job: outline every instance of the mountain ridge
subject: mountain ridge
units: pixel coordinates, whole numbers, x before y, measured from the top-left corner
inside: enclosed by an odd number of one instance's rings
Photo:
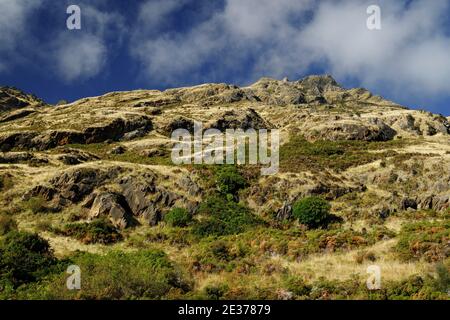
[[[364,89],[343,89],[331,76],[313,76],[294,81],[263,78],[247,87],[224,84],[209,84],[163,90],[139,90],[109,93],[54,106],[30,99],[27,105],[0,113],[0,214],[14,218],[20,230],[36,232],[47,239],[58,258],[71,257],[78,250],[103,255],[115,250],[126,253],[158,247],[187,274],[191,275],[192,285],[188,294],[201,294],[209,284],[219,279],[231,288],[227,294],[232,298],[241,291],[252,292],[249,283],[266,288],[265,295],[274,299],[298,295],[294,289],[286,289],[285,274],[304,278],[308,285],[315,286],[317,281],[341,281],[358,275],[365,279],[367,263],[383,265],[383,279],[406,281],[412,276],[425,277],[437,262],[448,261],[449,254],[446,235],[450,206],[450,126],[447,118],[430,112],[409,109],[374,95]],[[258,166],[246,165],[234,166],[174,165],[170,156],[174,143],[170,137],[176,128],[192,131],[195,121],[202,123],[203,129],[278,129],[280,134],[279,171],[273,175],[262,177]],[[311,229],[295,220],[293,208],[298,201],[312,197],[326,201],[334,218],[333,223],[321,229]],[[102,223],[107,223],[107,237],[98,239],[92,233]],[[169,222],[181,209],[187,216],[180,226],[174,226]],[[223,185],[232,180],[233,194],[223,194]],[[230,235],[207,234],[219,230],[232,230]],[[225,209],[218,222],[211,218]],[[175,297],[186,298],[183,292],[175,291]],[[236,222],[225,218],[236,214]],[[28,95],[15,91],[19,97]]]

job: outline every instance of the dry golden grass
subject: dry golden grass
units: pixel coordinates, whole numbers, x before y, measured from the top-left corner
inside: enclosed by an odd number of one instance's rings
[[[356,263],[356,256],[359,250],[354,250],[344,253],[322,254],[312,256],[303,261],[297,262],[291,262],[279,257],[273,259],[290,270],[294,274],[304,277],[307,281],[314,281],[321,277],[328,279],[341,280],[345,280],[354,275],[358,275],[363,279],[368,276],[366,272],[369,265],[378,265],[381,269],[383,280],[397,280],[405,279],[412,275],[423,274],[432,266],[421,262],[408,263],[402,262],[395,258],[390,250],[396,244],[396,239],[386,241],[382,241],[370,247],[366,248],[366,250],[374,253],[377,258],[375,262],[365,261],[361,264]]]

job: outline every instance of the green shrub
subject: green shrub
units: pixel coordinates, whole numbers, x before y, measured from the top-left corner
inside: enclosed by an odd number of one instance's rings
[[[166,214],[164,218],[165,221],[171,226],[180,227],[184,227],[188,225],[192,220],[192,217],[186,209],[180,208],[174,208]]]
[[[54,257],[51,249],[49,243],[38,235],[25,232],[19,232],[16,231],[8,233],[0,247],[0,278],[3,283],[10,284],[15,287],[24,283],[35,281],[49,272],[49,268],[53,266],[57,261]]]
[[[311,286],[305,283],[305,282],[302,278],[293,276],[290,276],[285,279],[285,286],[287,290],[291,292],[295,295],[300,297],[303,296],[307,296],[310,294],[311,290]]]
[[[87,244],[95,243],[108,244],[114,243],[118,241],[122,240],[122,236],[112,224],[106,219],[96,219],[89,223],[79,223],[67,224],[63,229],[56,232],[63,235],[73,237]]]
[[[198,213],[206,218],[194,225],[192,232],[196,235],[201,236],[215,235],[216,236],[236,234],[246,231],[250,226],[254,226],[261,223],[261,220],[251,213],[250,209],[238,203],[219,196],[215,196],[208,198],[200,205]]]
[[[211,300],[218,300],[223,297],[228,290],[229,290],[227,285],[225,284],[214,284],[206,286],[204,290],[208,299]]]
[[[17,224],[15,220],[11,217],[8,215],[4,214],[0,214],[0,236],[4,235],[12,231],[17,230]]]
[[[301,223],[311,228],[315,228],[325,226],[329,220],[330,216],[329,210],[331,206],[327,201],[322,199],[318,197],[308,197],[300,200],[296,202],[293,206],[293,216]]]
[[[226,194],[237,195],[238,191],[246,187],[247,183],[243,176],[239,173],[238,169],[234,166],[223,166],[215,172],[217,186],[220,192],[226,195]]]

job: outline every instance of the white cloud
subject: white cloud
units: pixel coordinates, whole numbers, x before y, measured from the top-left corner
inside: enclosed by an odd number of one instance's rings
[[[431,95],[448,92],[450,88],[450,60],[448,56],[448,50],[450,46],[450,38],[445,35],[442,23],[449,6],[448,2],[444,0],[438,0],[431,2],[423,0],[415,0],[406,10],[399,2],[385,1],[381,2],[382,16],[382,31],[369,31],[365,26],[365,10],[367,6],[367,1],[360,1],[328,2],[321,5],[313,20],[300,35],[301,43],[317,61],[321,59],[326,62],[331,73],[341,78],[350,77],[359,79],[361,83],[370,87],[382,87],[387,88],[398,95],[423,94]]]
[[[13,57],[17,58],[18,53],[16,48],[21,44],[25,42],[28,36],[27,31],[30,27],[28,24],[28,20],[35,9],[41,6],[44,0],[17,0],[13,1],[9,0],[0,0],[0,72],[6,71],[14,64]],[[7,63],[2,61],[9,61]]]
[[[59,46],[54,52],[56,59],[56,64],[55,66],[59,74],[65,81],[70,82],[79,79],[85,79],[90,78],[98,74],[106,62],[107,54],[107,50],[105,45],[100,38],[90,35],[82,35],[81,37],[73,38],[63,36],[58,40]]]
[[[89,79],[99,74],[107,64],[111,51],[121,44],[123,36],[126,31],[123,17],[119,13],[102,11],[91,5],[87,4],[80,4],[82,21],[81,30],[76,31],[63,29],[55,40],[50,44],[50,59],[56,61],[54,69],[60,78],[67,82]]]
[[[186,79],[193,81],[200,79],[211,81],[231,75],[238,81],[251,81],[263,76],[281,77],[286,75],[291,78],[318,65],[341,80],[351,79],[378,91],[389,92],[399,97],[448,94],[450,87],[450,60],[448,56],[450,45],[450,37],[443,26],[446,22],[449,5],[448,0],[415,0],[410,2],[382,0],[378,1],[354,0],[327,1],[307,0],[282,0],[278,1],[264,0],[226,0],[225,8],[190,30],[153,34],[143,32],[141,37],[136,37],[131,43],[132,51],[142,64],[149,79],[153,82],[160,81],[174,85]],[[382,31],[369,31],[366,26],[367,15],[366,8],[377,1],[382,9]],[[164,18],[176,9],[172,2],[162,9]],[[215,68],[209,68],[205,76],[205,66],[212,62]],[[158,19],[152,19],[153,23],[163,23]]]

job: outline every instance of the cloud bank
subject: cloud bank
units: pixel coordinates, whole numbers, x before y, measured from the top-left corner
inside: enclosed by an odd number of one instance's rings
[[[215,13],[209,19],[189,30],[161,33],[156,36],[135,37],[131,45],[132,51],[143,66],[148,78],[170,84],[178,84],[191,76],[202,80],[215,80],[233,78],[238,82],[250,82],[262,76],[293,77],[306,73],[316,66],[342,80],[351,79],[365,86],[391,92],[397,96],[449,94],[450,88],[450,39],[448,28],[449,1],[444,0],[428,1],[424,0],[406,1],[378,1],[381,11],[382,30],[372,32],[366,28],[367,14],[365,9],[375,1],[351,0],[332,1],[292,0],[273,1],[269,0],[227,0],[222,10]],[[169,5],[160,7],[151,1],[154,9],[159,8],[158,19],[163,20],[180,9],[171,0]],[[154,18],[148,28],[154,24]]]

